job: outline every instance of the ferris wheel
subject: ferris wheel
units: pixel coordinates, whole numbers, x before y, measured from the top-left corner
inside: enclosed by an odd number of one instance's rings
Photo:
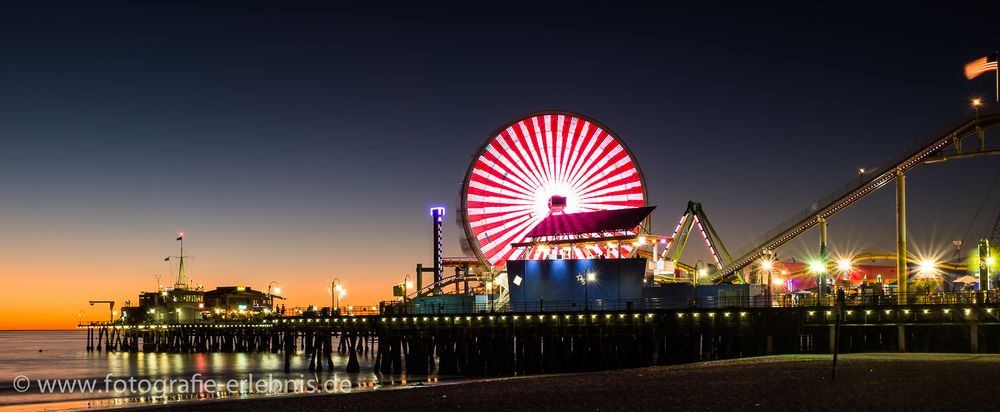
[[[616,134],[596,121],[578,114],[565,112],[541,112],[525,116],[509,123],[491,135],[475,156],[464,181],[462,191],[462,218],[469,244],[479,259],[495,268],[503,267],[508,259],[526,258],[524,249],[510,246],[525,240],[527,234],[551,213],[569,213],[641,207],[645,205],[645,187],[642,175],[634,156]],[[612,245],[594,244],[583,248],[575,247],[567,256],[582,258],[599,254],[610,256],[629,253],[632,245],[623,245],[619,251]],[[527,258],[538,258],[547,252],[535,247]]]

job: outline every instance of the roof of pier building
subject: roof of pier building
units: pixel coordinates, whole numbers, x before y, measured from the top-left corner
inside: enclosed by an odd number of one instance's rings
[[[653,210],[656,206],[645,206],[647,207],[630,208],[549,215],[530,231],[526,236],[530,238],[601,233],[608,233],[634,230]]]

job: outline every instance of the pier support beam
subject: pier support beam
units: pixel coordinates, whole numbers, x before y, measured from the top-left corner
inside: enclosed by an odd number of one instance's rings
[[[827,220],[824,218],[818,218],[820,233],[820,259],[822,264],[823,270],[819,275],[820,279],[819,286],[819,300],[821,305],[825,305],[825,296],[827,288],[828,269],[829,267],[828,239]]]
[[[358,360],[356,342],[357,344],[358,334],[356,333],[342,335],[342,339],[346,339],[348,343],[348,347],[349,359],[346,368],[346,372],[351,373],[358,373],[360,370],[360,365]]]

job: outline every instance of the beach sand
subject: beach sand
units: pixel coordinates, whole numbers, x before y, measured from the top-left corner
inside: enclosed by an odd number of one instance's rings
[[[478,411],[649,410],[903,410],[996,410],[1000,405],[1000,355],[956,354],[909,354],[882,353],[841,355],[836,382],[831,380],[831,355],[802,355],[776,356],[591,373],[507,378],[351,394],[282,397],[225,401],[198,401],[172,404],[143,409],[171,409],[245,412],[277,410],[376,411],[474,410]]]

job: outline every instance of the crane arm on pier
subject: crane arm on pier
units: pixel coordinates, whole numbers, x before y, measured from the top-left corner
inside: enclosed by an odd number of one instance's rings
[[[113,301],[92,300],[88,302],[92,306],[96,304],[108,304],[109,308],[109,317],[112,322],[114,319],[114,315],[113,310],[115,303],[114,301]]]

